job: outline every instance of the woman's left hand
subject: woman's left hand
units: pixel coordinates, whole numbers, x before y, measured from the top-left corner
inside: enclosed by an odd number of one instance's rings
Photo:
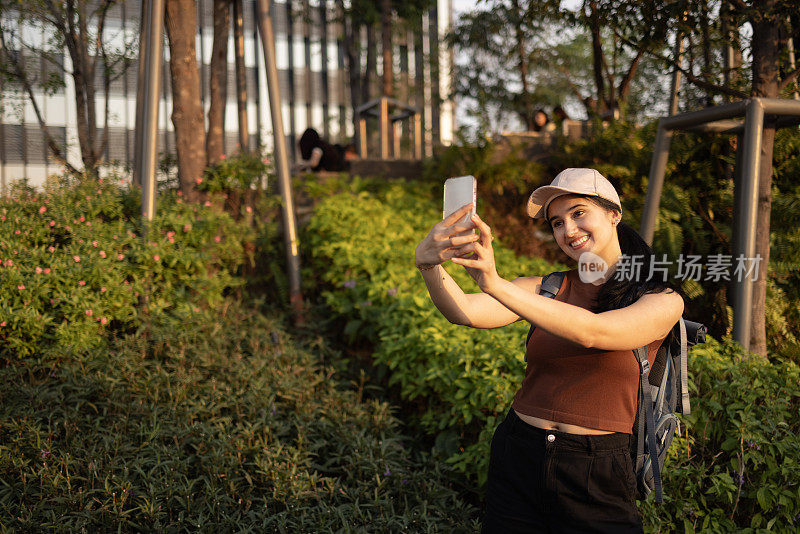
[[[476,282],[482,291],[488,293],[493,284],[500,280],[500,278],[496,270],[494,254],[492,244],[492,236],[490,227],[476,214],[472,214],[471,219],[476,226],[480,231],[480,240],[471,244],[474,251],[473,255],[466,257],[453,257],[451,262],[464,266],[467,271]]]

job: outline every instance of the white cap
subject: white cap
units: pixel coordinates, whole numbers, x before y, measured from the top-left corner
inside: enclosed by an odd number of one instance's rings
[[[527,214],[533,218],[543,218],[551,201],[560,196],[568,194],[575,194],[597,196],[610,201],[617,205],[621,211],[621,203],[618,195],[611,183],[596,170],[587,168],[568,168],[559,173],[549,185],[539,187],[530,196],[527,206]]]

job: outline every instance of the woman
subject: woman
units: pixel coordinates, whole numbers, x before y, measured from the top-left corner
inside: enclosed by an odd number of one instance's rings
[[[472,209],[469,204],[435,226],[415,250],[415,258],[436,307],[452,322],[477,328],[496,328],[524,319],[535,327],[527,346],[525,377],[506,418],[498,427],[492,441],[483,532],[643,532],[635,501],[636,484],[629,452],[638,391],[638,365],[632,350],[647,344],[651,359],[683,313],[683,299],[668,283],[648,278],[652,250],[632,228],[621,222],[622,212],[619,196],[609,181],[593,169],[566,169],[548,185],[535,190],[528,201],[528,215],[548,220],[559,247],[574,260],[590,259],[609,268],[592,282],[582,281],[577,269],[568,272],[554,300],[538,294],[542,278],[536,275],[508,281],[498,275],[493,255],[491,229],[475,214],[470,227],[454,224]],[[465,294],[440,265],[447,259],[465,267],[481,289],[481,293]],[[621,256],[644,256],[639,278],[613,276]],[[471,232],[477,226],[480,236]]]

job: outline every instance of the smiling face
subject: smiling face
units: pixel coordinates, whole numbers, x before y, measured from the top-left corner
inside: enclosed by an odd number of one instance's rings
[[[613,264],[621,254],[620,246],[614,222],[620,219],[621,213],[617,210],[609,210],[596,204],[592,199],[578,195],[563,195],[552,200],[548,207],[546,217],[551,226],[555,238],[561,249],[569,256],[577,261],[583,253],[590,251],[604,259],[609,265]]]

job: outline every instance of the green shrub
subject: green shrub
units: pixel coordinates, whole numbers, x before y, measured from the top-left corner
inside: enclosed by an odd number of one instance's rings
[[[463,472],[482,482],[485,478],[490,438],[522,380],[525,324],[519,323],[498,330],[477,330],[451,325],[435,310],[413,265],[413,248],[438,217],[436,202],[413,185],[385,185],[383,193],[340,193],[319,203],[309,229],[306,246],[326,287],[323,296],[333,312],[345,318],[343,333],[353,341],[374,344],[373,359],[420,417],[406,416],[435,438],[435,449]],[[671,447],[665,470],[665,505],[656,507],[652,497],[641,504],[647,530],[665,532],[710,530],[722,532],[745,528],[791,531],[800,521],[800,427],[797,365],[790,362],[770,364],[757,359],[742,359],[740,347],[729,341],[722,345],[711,339],[707,344],[693,348],[689,358],[693,413],[683,419],[683,432]],[[557,269],[536,260],[517,259],[501,246],[495,248],[501,275],[540,274]],[[474,289],[463,270],[446,267],[462,287]]]
[[[661,532],[683,532],[706,531],[720,532],[773,530],[783,532],[796,532],[800,525],[800,392],[797,387],[800,382],[800,368],[793,362],[771,364],[758,357],[743,358],[739,345],[729,341],[722,344],[710,338],[708,343],[694,348],[689,357],[692,401],[692,414],[683,418],[683,433],[675,439],[669,453],[664,474],[665,504],[657,507],[650,498],[642,507],[649,530]]]
[[[0,309],[0,357],[10,359],[43,356],[48,346],[50,354],[98,346],[106,332],[130,332],[141,326],[144,320],[180,320],[219,306],[225,293],[243,283],[235,274],[247,260],[243,243],[252,240],[252,231],[225,213],[207,206],[186,204],[173,192],[160,192],[155,218],[149,225],[146,242],[142,237],[139,202],[140,190],[122,188],[115,179],[95,180],[81,178],[51,177],[42,191],[34,191],[20,183],[8,197],[0,199],[0,289],[4,296]],[[146,306],[138,305],[146,297]]]
[[[437,449],[461,471],[483,480],[487,467],[489,440],[499,417],[506,411],[523,376],[523,346],[527,325],[520,321],[506,328],[480,331],[450,324],[433,306],[413,261],[414,248],[441,215],[424,185],[387,185],[381,193],[343,193],[321,200],[306,231],[307,250],[313,258],[313,269],[325,285],[324,298],[331,310],[344,318],[343,333],[350,341],[374,344],[373,358],[388,372],[388,383],[399,387],[403,398],[417,405],[421,427],[436,439]],[[510,279],[524,275],[544,274],[557,268],[541,260],[518,258],[495,240],[495,253],[501,274]],[[467,291],[479,291],[463,269],[448,265],[447,269]]]
[[[232,305],[214,321],[190,315],[180,327],[155,326],[147,336],[134,335],[114,340],[102,350],[74,356],[55,369],[29,360],[0,368],[0,531],[104,532],[108,531],[231,532],[475,532],[477,510],[461,501],[446,469],[411,449],[387,403],[361,400],[359,391],[343,390],[331,371],[318,368],[317,356],[295,344],[275,321]]]

